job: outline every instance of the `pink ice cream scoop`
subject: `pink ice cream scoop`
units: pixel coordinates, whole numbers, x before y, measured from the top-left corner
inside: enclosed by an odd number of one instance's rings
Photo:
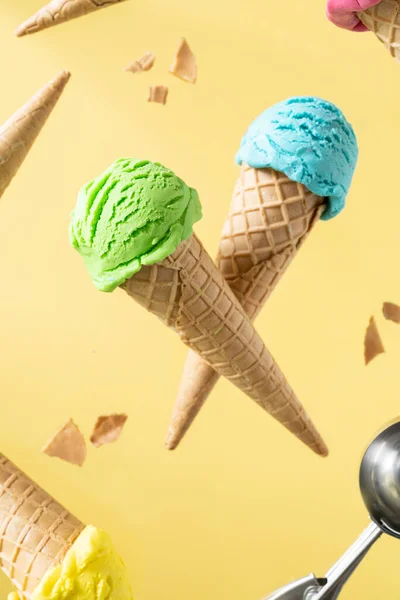
[[[357,32],[367,31],[367,27],[361,22],[357,15],[358,12],[361,12],[379,3],[382,0],[327,0],[326,12],[328,19],[338,27]]]

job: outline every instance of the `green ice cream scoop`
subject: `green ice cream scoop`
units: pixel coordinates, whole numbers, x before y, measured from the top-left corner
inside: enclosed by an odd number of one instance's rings
[[[128,159],[118,159],[102,175],[86,184],[79,192],[77,204],[72,216],[70,231],[71,244],[82,256],[95,286],[101,291],[110,292],[140,270],[143,265],[150,265],[161,261],[173,253],[180,243],[191,236],[193,224],[201,219],[202,213],[197,191],[189,187],[169,169],[158,163]]]

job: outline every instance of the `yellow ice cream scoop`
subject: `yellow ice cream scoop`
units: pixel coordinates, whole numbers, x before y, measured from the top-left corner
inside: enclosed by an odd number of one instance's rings
[[[133,599],[125,565],[115,550],[110,535],[92,526],[87,526],[79,536],[67,553],[62,563],[47,572],[33,594],[33,600],[129,600]]]
[[[0,528],[1,568],[11,580],[16,592],[9,595],[8,600],[132,600],[133,596],[130,586],[126,567],[116,551],[109,535],[93,526],[85,526],[5,457],[0,454]]]

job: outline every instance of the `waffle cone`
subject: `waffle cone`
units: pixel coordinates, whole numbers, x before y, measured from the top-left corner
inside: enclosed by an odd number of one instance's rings
[[[46,572],[62,562],[66,553],[84,528],[83,524],[74,517],[5,457],[0,454],[0,567],[9,578],[22,599],[30,600],[35,589]]]
[[[249,318],[253,320],[273,291],[319,218],[323,209],[323,199],[314,195],[304,186],[289,179],[283,174],[270,169],[254,169],[243,164],[234,192],[229,214],[222,231],[217,261],[219,269]],[[182,377],[166,441],[167,448],[172,450],[177,447],[218,380],[216,372],[195,353],[189,352]]]
[[[75,18],[83,16],[98,10],[126,0],[53,0],[42,8],[34,15],[28,19],[16,29],[15,34],[19,37],[46,29],[55,25],[69,21]]]
[[[181,243],[173,254],[160,263],[144,267],[121,286],[133,299],[157,316],[180,336],[181,340],[206,361],[219,375],[223,375],[254,400],[309,447],[319,454],[327,455],[327,448],[285,378],[224,279],[196,236]]]
[[[358,14],[360,19],[368,29],[372,31],[388,50],[393,57],[400,62],[400,4],[399,0],[382,0],[380,3]]]
[[[41,89],[0,128],[0,198],[20,167],[54,107],[58,100],[70,76],[69,72],[63,71]]]

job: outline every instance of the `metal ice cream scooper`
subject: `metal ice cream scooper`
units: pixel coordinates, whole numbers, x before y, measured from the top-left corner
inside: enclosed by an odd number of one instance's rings
[[[360,468],[359,482],[362,496],[372,521],[355,542],[321,579],[312,574],[285,586],[269,596],[264,600],[335,600],[339,595],[344,585],[373,545],[383,533],[400,538],[400,421],[387,427],[369,445],[363,457]]]

